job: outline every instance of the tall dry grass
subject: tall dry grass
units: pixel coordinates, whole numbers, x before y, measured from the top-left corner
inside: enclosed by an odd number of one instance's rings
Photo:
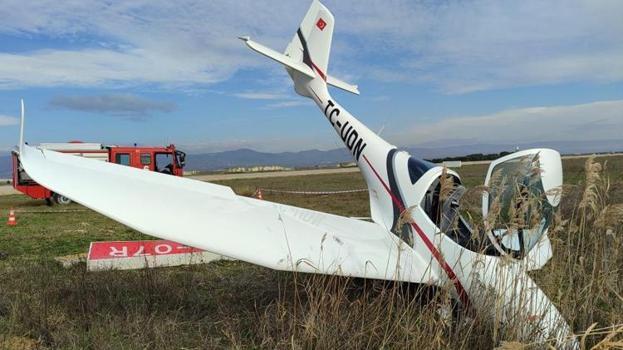
[[[249,328],[240,328],[234,315],[225,325],[224,330],[234,347],[290,348],[295,349],[318,348],[328,349],[343,348],[355,349],[374,348],[486,349],[495,347],[502,349],[553,348],[555,343],[545,344],[527,341],[519,342],[516,337],[523,330],[507,328],[501,335],[499,326],[493,323],[489,313],[461,310],[450,296],[449,288],[435,288],[408,284],[350,279],[326,276],[295,275],[294,289],[290,284],[281,289],[278,299],[265,308],[256,310],[257,322]],[[623,205],[609,200],[610,181],[603,174],[604,164],[597,163],[591,157],[585,164],[585,180],[582,185],[564,187],[563,204],[548,232],[553,245],[554,256],[542,270],[529,273],[560,310],[578,337],[582,349],[623,349]],[[535,225],[535,221],[519,222],[516,213],[506,213],[506,220],[516,227]],[[467,196],[467,203],[481,204]],[[510,210],[521,210],[519,205]],[[449,191],[444,187],[444,195]]]

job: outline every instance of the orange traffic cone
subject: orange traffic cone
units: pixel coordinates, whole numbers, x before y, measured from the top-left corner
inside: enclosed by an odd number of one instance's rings
[[[11,210],[10,208],[9,215],[7,223],[8,226],[13,226],[17,225],[16,216],[15,217],[15,212],[12,208]]]
[[[263,199],[262,192],[260,188],[259,187],[256,191],[256,195],[255,196],[256,198],[261,200]]]

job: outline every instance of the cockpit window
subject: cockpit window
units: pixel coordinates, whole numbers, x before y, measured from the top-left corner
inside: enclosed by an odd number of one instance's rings
[[[435,164],[422,160],[416,158],[410,157],[408,161],[408,169],[411,182],[413,184],[426,172],[431,168],[435,167]]]
[[[449,228],[457,215],[460,201],[461,198],[465,192],[465,188],[460,184],[460,180],[454,176],[448,175],[444,173],[435,180],[429,187],[423,199],[421,204],[427,214],[433,222],[445,232],[445,229]]]
[[[465,248],[472,250],[478,250],[475,246],[477,242],[473,237],[474,231],[466,219],[461,214],[461,200],[466,192],[466,188],[460,184],[460,180],[453,176],[444,174],[432,183],[423,200],[422,205],[425,211],[431,219],[439,228],[443,233]]]

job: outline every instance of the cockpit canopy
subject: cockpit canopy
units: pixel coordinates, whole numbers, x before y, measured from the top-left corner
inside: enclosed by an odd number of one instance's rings
[[[461,245],[471,250],[493,255],[510,255],[517,258],[523,258],[539,241],[549,228],[560,200],[560,190],[562,183],[562,168],[560,156],[556,151],[545,149],[538,149],[517,152],[492,162],[487,173],[482,200],[482,224],[471,224],[461,213],[461,200],[467,192],[457,177],[443,173],[431,184],[421,204],[429,216],[444,233]]]

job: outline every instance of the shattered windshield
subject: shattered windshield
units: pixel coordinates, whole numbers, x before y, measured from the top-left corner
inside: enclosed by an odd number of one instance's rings
[[[506,161],[495,166],[492,170],[485,202],[483,206],[487,214],[487,223],[495,239],[502,249],[515,255],[523,255],[532,249],[537,244],[541,237],[547,230],[553,218],[554,209],[547,199],[542,180],[538,154],[533,154]]]

